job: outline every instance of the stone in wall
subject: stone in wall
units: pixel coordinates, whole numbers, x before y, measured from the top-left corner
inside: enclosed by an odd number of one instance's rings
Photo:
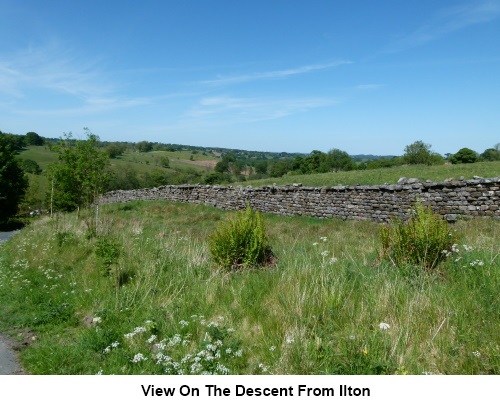
[[[244,208],[247,202],[257,211],[287,216],[308,216],[320,218],[367,219],[386,223],[393,215],[406,218],[412,205],[418,200],[432,206],[433,210],[447,220],[453,222],[461,218],[470,218],[478,216],[485,216],[500,219],[500,178],[464,180],[450,179],[444,182],[421,182],[416,179],[402,179],[396,184],[390,185],[366,186],[304,187],[300,185],[270,186],[259,187],[190,185],[168,185],[150,189],[112,191],[101,196],[100,202],[104,204],[141,200],[162,200],[209,205],[228,210],[239,210]]]

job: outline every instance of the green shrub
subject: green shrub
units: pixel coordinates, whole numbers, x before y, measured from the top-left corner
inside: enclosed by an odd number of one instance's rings
[[[420,266],[427,270],[435,268],[439,263],[447,258],[452,250],[457,238],[452,234],[447,222],[438,215],[432,213],[431,207],[425,207],[419,202],[414,205],[414,210],[409,220],[405,223],[399,219],[395,220],[388,226],[383,227],[381,231],[382,251],[382,257],[388,257],[396,266],[402,267],[408,264]]]
[[[228,270],[262,265],[271,263],[273,259],[273,254],[269,245],[265,227],[262,216],[259,212],[252,210],[250,206],[247,206],[246,210],[238,213],[228,221],[221,224],[217,230],[209,237],[209,246],[211,255],[214,262],[220,267]]]
[[[120,244],[116,241],[110,238],[100,238],[96,241],[95,250],[96,256],[100,258],[102,262],[102,269],[106,271],[106,272],[110,272],[113,264],[116,264],[120,255]]]

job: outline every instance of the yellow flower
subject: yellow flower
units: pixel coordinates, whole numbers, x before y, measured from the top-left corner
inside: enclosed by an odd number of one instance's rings
[[[368,350],[366,348],[364,349],[363,349],[362,353],[363,351],[363,354],[367,355],[368,354]]]

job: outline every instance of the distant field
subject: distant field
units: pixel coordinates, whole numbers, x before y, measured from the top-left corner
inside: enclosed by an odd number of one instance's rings
[[[272,178],[236,183],[242,185],[262,186],[275,184],[280,185],[297,183],[301,183],[305,186],[314,186],[318,187],[323,186],[350,185],[375,185],[387,183],[391,184],[397,182],[399,178],[403,177],[412,178],[417,178],[423,181],[429,180],[434,181],[442,181],[448,178],[459,178],[463,176],[467,179],[477,176],[488,178],[500,176],[500,162],[479,162],[481,163],[467,164],[434,166],[414,165],[359,171],[355,171],[306,175],[286,175],[280,178]]]
[[[48,165],[53,162],[57,161],[57,153],[49,150],[49,148],[45,146],[31,146],[23,151],[18,155],[22,159],[30,159],[36,161],[39,165],[44,172]]]

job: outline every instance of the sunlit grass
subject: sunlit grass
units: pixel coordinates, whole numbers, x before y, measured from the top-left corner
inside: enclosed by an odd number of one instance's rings
[[[322,220],[265,215],[271,245],[277,259],[275,266],[228,273],[219,271],[210,261],[207,239],[221,220],[232,214],[209,207],[160,202],[136,202],[102,207],[98,236],[116,241],[121,248],[119,256],[107,272],[96,254],[96,238],[88,236],[89,212],[41,219],[0,247],[0,324],[3,329],[37,336],[20,354],[28,371],[40,374],[155,374],[159,373],[304,374],[438,373],[447,374],[498,374],[498,353],[499,317],[498,279],[500,264],[498,243],[499,221],[484,219],[457,223],[454,228],[460,238],[459,251],[432,273],[413,268],[399,269],[379,259],[379,225],[368,221]],[[142,327],[133,337],[125,336]]]
[[[305,186],[313,186],[317,187],[343,185],[368,185],[395,184],[401,177],[412,178],[417,178],[424,182],[427,180],[436,181],[444,181],[445,179],[452,178],[458,179],[462,176],[466,179],[471,179],[476,176],[491,178],[500,176],[500,162],[482,162],[471,164],[443,165],[436,166],[416,165],[412,165],[378,169],[360,171],[356,171],[303,175],[286,175],[280,178],[273,178],[243,182],[237,184],[254,186],[279,185],[301,183]]]

